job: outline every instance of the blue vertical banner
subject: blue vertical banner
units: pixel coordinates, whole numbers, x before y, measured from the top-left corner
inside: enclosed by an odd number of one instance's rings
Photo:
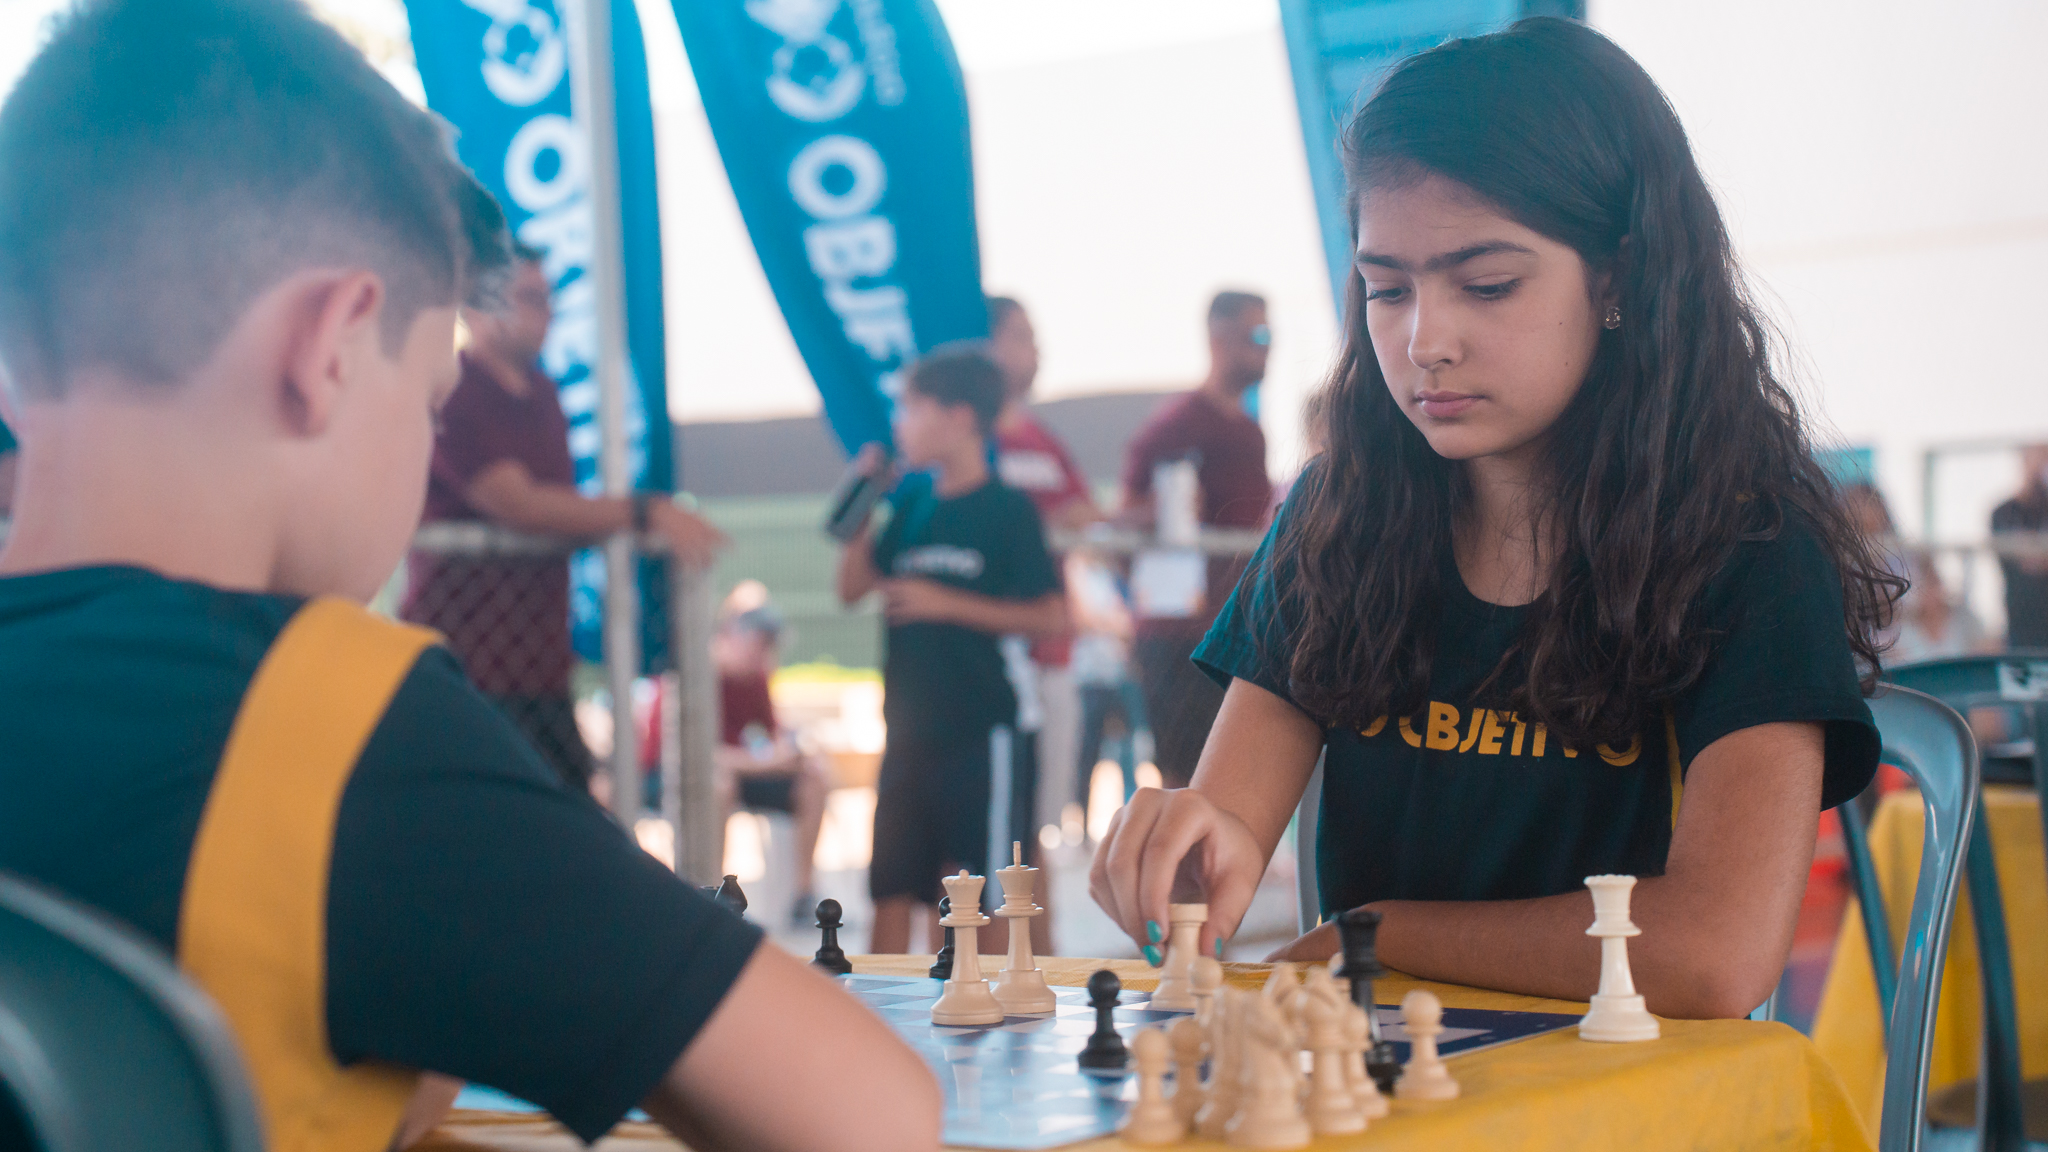
[[[711,128],[758,256],[837,436],[849,453],[867,442],[890,442],[889,416],[900,369],[920,351],[946,341],[987,335],[987,319],[981,283],[967,106],[961,74],[941,19],[931,0],[674,0],[674,10]]]
[[[572,105],[570,72],[577,55],[571,42],[579,0],[406,0],[415,57],[430,107],[456,127],[458,155],[502,204],[515,236],[540,251],[554,290],[555,317],[542,356],[542,366],[558,383],[580,488],[601,491],[599,401],[594,368],[599,349],[595,293],[590,271],[594,240],[586,132]],[[633,0],[598,0],[611,3],[629,357],[626,405],[630,473],[639,489],[672,490],[674,473],[666,394],[666,357],[655,145],[643,37]],[[603,557],[593,549],[572,560],[572,624],[578,653],[595,660],[601,649]],[[643,651],[652,655],[666,650],[660,578],[642,571]]]

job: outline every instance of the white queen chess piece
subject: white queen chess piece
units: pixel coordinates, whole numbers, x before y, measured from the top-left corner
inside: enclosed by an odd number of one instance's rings
[[[942,881],[951,904],[951,913],[940,921],[941,926],[956,929],[956,955],[951,977],[945,982],[941,996],[931,1009],[931,1023],[942,1026],[969,1026],[999,1024],[1004,1020],[1004,1010],[981,975],[977,936],[979,928],[990,923],[991,919],[978,911],[985,878],[971,875],[963,869],[957,876],[947,877]]]
[[[1022,864],[1021,842],[1013,842],[1013,865],[996,872],[1004,897],[1004,903],[994,914],[1008,921],[1009,945],[1007,963],[994,983],[993,996],[1004,1012],[1013,1016],[1054,1012],[1057,1005],[1056,997],[1035,962],[1030,939],[1031,918],[1041,915],[1044,910],[1033,900],[1039,870]]]
[[[1580,1038],[1591,1041],[1618,1042],[1653,1040],[1661,1036],[1658,1021],[1646,1011],[1644,998],[1634,988],[1627,950],[1627,939],[1641,933],[1630,917],[1630,900],[1637,877],[1624,875],[1588,876],[1584,882],[1595,902],[1596,918],[1586,934],[1601,939],[1602,957],[1599,987],[1578,1027]]]
[[[1170,932],[1157,986],[1149,1001],[1149,1006],[1156,1009],[1174,1011],[1192,1011],[1198,1007],[1193,987],[1192,970],[1198,956],[1199,933],[1208,916],[1207,904],[1169,904]]]

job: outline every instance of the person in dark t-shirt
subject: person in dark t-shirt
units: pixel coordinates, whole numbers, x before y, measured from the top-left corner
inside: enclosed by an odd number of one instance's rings
[[[2048,557],[2000,555],[1999,563],[2004,580],[2008,646],[2015,649],[2048,649]],[[2022,450],[2023,483],[2019,493],[1993,510],[1990,527],[1993,535],[2012,533],[2048,534],[2048,445],[2031,445]]]
[[[1146,526],[1157,522],[1153,472],[1159,464],[1187,459],[1195,464],[1199,490],[1199,523],[1217,528],[1255,528],[1266,522],[1273,490],[1266,469],[1266,442],[1258,422],[1245,410],[1245,396],[1263,380],[1272,342],[1265,300],[1251,293],[1221,292],[1212,300],[1207,321],[1211,368],[1201,387],[1166,402],[1147,419],[1125,450],[1122,522]],[[1190,664],[1190,655],[1243,569],[1242,558],[1211,556],[1207,563],[1206,594],[1199,609],[1187,616],[1139,615],[1132,653],[1155,740],[1155,761],[1165,781],[1178,787],[1190,780],[1223,695]]]
[[[877,536],[864,529],[842,549],[836,582],[842,603],[852,605],[877,588],[885,599],[884,719],[889,731],[878,783],[870,887],[877,911],[872,946],[878,952],[908,952],[911,916],[917,907],[937,904],[941,877],[961,868],[988,876],[992,851],[1029,837],[1030,782],[1013,774],[1009,753],[1017,701],[998,642],[1002,635],[1051,636],[1067,631],[1062,581],[1046,549],[1040,520],[1029,499],[991,475],[986,444],[1004,397],[1001,370],[974,344],[938,348],[912,366],[893,420],[900,462],[916,472],[899,485],[890,519]],[[873,473],[884,466],[878,445],[863,448],[859,463]]]
[[[430,631],[374,615],[365,605],[394,571],[419,521],[439,409],[457,385],[457,306],[484,298],[510,264],[503,212],[454,157],[446,126],[405,99],[306,6],[276,0],[80,3],[61,20],[0,111],[0,344],[21,440],[22,491],[0,572],[0,869],[126,922],[172,957],[233,1033],[268,1147],[306,1152],[386,1152],[418,1143],[467,1080],[532,1100],[591,1143],[638,1105],[694,1147],[936,1151],[942,1098],[925,1064],[864,1005],[657,862],[540,758]],[[126,1085],[60,1083],[56,1089],[86,1101]]]
[[[1201,946],[1216,947],[1235,929],[1320,760],[1324,775],[1315,844],[1323,921],[1275,957],[1318,961],[1338,949],[1333,915],[1362,907],[1379,915],[1378,956],[1390,967],[1427,979],[1580,1001],[1600,983],[1589,875],[1634,875],[1632,971],[1651,1012],[1672,1017],[1740,1017],[1762,1002],[1781,978],[1823,810],[1861,793],[1873,776],[1881,743],[1864,699],[1879,663],[1877,633],[1901,590],[1813,456],[1735,272],[1725,228],[1668,104],[1636,62],[1584,24],[1539,17],[1410,57],[1395,67],[1345,130],[1356,244],[1343,349],[1321,402],[1328,446],[1302,477],[1194,658],[1227,692],[1190,788],[1138,791],[1098,847],[1090,886],[1098,901],[1134,940],[1154,938],[1183,879],[1199,887],[1210,911]]]
[[[425,521],[485,520],[516,529],[586,541],[626,527],[637,518],[666,538],[677,554],[701,564],[722,536],[694,514],[648,493],[629,499],[586,497],[578,491],[558,389],[537,363],[553,317],[550,288],[537,251],[520,247],[512,282],[493,306],[465,311],[470,343],[461,356],[462,377],[440,416],[424,516]],[[574,720],[569,680],[575,659],[569,634],[569,566],[562,556],[449,557],[415,550],[410,560],[404,618],[435,628],[459,657],[473,682],[513,719],[546,760],[574,787],[588,787],[593,765]]]

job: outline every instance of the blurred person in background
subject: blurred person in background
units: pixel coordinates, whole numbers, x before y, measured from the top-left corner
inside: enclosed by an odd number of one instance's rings
[[[804,752],[778,723],[771,694],[771,678],[777,666],[784,621],[774,609],[764,604],[727,616],[713,638],[712,657],[719,676],[720,744],[715,756],[716,790],[720,802],[721,828],[738,809],[782,811],[790,815],[794,824],[795,896],[790,917],[799,925],[809,923],[814,905],[814,856],[823,819],[828,786],[826,774],[817,758]]]
[[[1002,372],[1005,385],[1004,405],[995,426],[997,472],[1004,484],[1029,496],[1048,529],[1079,529],[1102,519],[1085,478],[1065,444],[1033,416],[1028,406],[1040,361],[1033,325],[1022,304],[1012,297],[996,296],[987,300],[991,334],[986,351]],[[1074,637],[1063,634],[1030,642],[1027,666],[1018,670],[1035,683],[1020,686],[1020,727],[1029,711],[1021,706],[1022,691],[1035,686],[1039,725],[1034,739],[1020,739],[1020,752],[1037,756],[1036,826],[1059,823],[1061,810],[1085,766],[1079,760],[1082,701],[1070,666]],[[1034,919],[1034,935],[1049,933],[1051,916]],[[1049,936],[1037,944],[1050,948]]]
[[[1843,485],[1842,493],[1852,521],[1869,541],[1889,572],[1907,582],[1907,591],[1894,607],[1879,637],[1887,667],[1987,651],[1989,639],[1982,623],[1963,601],[1950,599],[1931,553],[1904,548],[1887,502],[1880,490],[1865,480]]]
[[[2048,649],[2048,553],[2023,556],[2000,555],[1999,562],[2004,579],[2007,620],[2007,646],[2016,649]],[[2019,493],[1995,509],[1990,520],[1993,536],[2015,533],[2048,533],[2048,443],[2025,446],[2021,452],[2023,478]]]
[[[578,491],[557,386],[538,361],[552,320],[551,289],[537,251],[518,245],[516,271],[499,301],[461,313],[470,338],[461,355],[461,381],[441,411],[423,520],[427,522],[483,520],[513,530],[590,542],[629,528],[659,535],[684,563],[706,564],[724,538],[714,527],[655,493],[637,493],[629,497],[588,497]],[[569,633],[569,575],[566,557],[495,556],[474,558],[413,552],[403,618],[439,630],[478,687],[516,723],[541,754],[573,787],[588,788],[593,762],[575,723],[569,678],[575,661]]]
[[[1212,298],[1206,322],[1211,367],[1199,388],[1164,403],[1142,426],[1126,449],[1120,523],[1151,528],[1160,521],[1153,490],[1154,470],[1159,464],[1187,460],[1195,464],[1199,487],[1198,522],[1209,527],[1255,529],[1266,523],[1273,490],[1266,469],[1266,439],[1246,400],[1265,375],[1272,340],[1265,299],[1249,292],[1223,291]],[[1198,610],[1182,617],[1141,616],[1137,622],[1134,655],[1155,742],[1156,764],[1169,788],[1188,784],[1223,698],[1223,690],[1193,665],[1191,655],[1244,569],[1245,557],[1211,556],[1207,565],[1206,593]]]

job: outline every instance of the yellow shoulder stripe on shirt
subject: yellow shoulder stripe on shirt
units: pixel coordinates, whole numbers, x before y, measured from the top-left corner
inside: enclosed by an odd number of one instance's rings
[[[244,696],[203,813],[183,889],[179,928],[179,962],[224,1008],[256,1086],[271,1152],[383,1152],[394,1137],[418,1074],[382,1064],[336,1065],[326,1030],[326,912],[334,828],[342,794],[365,744],[421,652],[437,641],[432,632],[390,623],[349,602],[322,598],[308,603],[290,620],[264,657]]]
[[[1669,785],[1671,800],[1671,828],[1675,831],[1684,786],[1681,765],[1681,749],[1675,725],[1675,717],[1670,705],[1664,707],[1664,717],[1668,757]]]

